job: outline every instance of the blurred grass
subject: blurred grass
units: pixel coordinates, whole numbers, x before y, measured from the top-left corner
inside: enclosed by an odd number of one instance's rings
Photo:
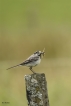
[[[69,0],[67,1],[61,0],[57,2],[56,0],[54,1],[44,1],[43,3],[43,0],[36,1],[31,0],[30,3],[28,0],[28,2],[24,0],[10,0],[4,1],[6,0],[0,0],[0,24],[0,60],[7,60],[20,59],[24,58],[24,54],[26,58],[29,54],[30,54],[34,52],[35,50],[40,49],[42,50],[45,46],[47,52],[46,57],[50,58],[67,57],[71,57],[71,35],[71,13],[70,15],[71,5],[70,7],[71,1]]]
[[[25,89],[24,75],[27,74],[31,74],[30,70],[29,69],[24,67],[20,67],[7,71],[6,68],[19,63],[26,59],[30,55],[37,50],[43,50],[44,46],[46,54],[41,64],[37,67],[35,69],[36,72],[45,73],[48,83],[48,89],[50,105],[53,106],[71,106],[71,56],[71,1],[69,0],[57,0],[59,1],[53,0],[49,1],[37,0],[25,1],[27,0],[0,0],[0,102],[0,106],[3,106],[2,102],[10,102],[10,103],[5,105],[14,106],[23,106],[23,105],[27,106],[26,96]]]
[[[30,36],[28,32],[23,34],[23,35],[18,34],[17,36],[13,35],[13,34],[9,36],[10,35],[4,36],[0,36],[0,60],[8,60],[23,59],[31,54],[37,50],[43,50],[44,46],[46,50],[46,57],[44,58],[60,58],[58,57],[62,58],[60,57],[64,58],[71,57],[71,39],[70,32],[60,31],[62,30],[58,31],[53,30],[55,31],[54,32],[52,31],[53,32],[43,30],[41,31],[42,30],[36,32],[36,31],[29,32],[32,34]]]

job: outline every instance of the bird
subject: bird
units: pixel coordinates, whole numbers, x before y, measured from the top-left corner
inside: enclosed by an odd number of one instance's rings
[[[25,66],[29,67],[30,70],[34,73],[36,72],[33,71],[33,67],[38,66],[36,65],[40,64],[42,56],[43,57],[45,53],[45,49],[44,47],[43,51],[38,51],[34,52],[31,56],[26,59],[26,60],[19,64],[11,67],[6,70],[8,70],[15,67],[21,66]]]

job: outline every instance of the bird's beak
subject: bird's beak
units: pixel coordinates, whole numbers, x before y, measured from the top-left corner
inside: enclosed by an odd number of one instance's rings
[[[45,54],[45,52],[40,53],[44,56]]]
[[[41,53],[44,57],[45,53],[45,48],[44,48],[42,53]]]

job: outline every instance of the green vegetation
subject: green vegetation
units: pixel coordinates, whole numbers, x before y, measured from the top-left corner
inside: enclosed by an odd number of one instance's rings
[[[38,50],[43,50],[44,46],[46,52],[45,56],[43,59],[42,63],[37,67],[35,69],[36,72],[45,73],[48,83],[48,88],[50,105],[53,106],[71,106],[71,70],[71,65],[70,67],[71,59],[70,61],[71,55],[71,1],[69,0],[49,0],[44,0],[46,1],[40,0],[30,0],[32,1],[26,0],[0,0],[0,102],[0,106],[3,106],[2,102],[10,102],[10,103],[5,105],[14,106],[27,106],[26,96],[25,89],[24,75],[27,74],[31,73],[29,69],[24,67],[20,67],[7,71],[6,68],[19,63],[23,61],[24,60],[35,51]]]

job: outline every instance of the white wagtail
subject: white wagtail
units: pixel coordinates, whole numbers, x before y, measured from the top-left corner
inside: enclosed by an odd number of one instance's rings
[[[44,56],[45,53],[43,49],[43,52],[39,51],[37,51],[28,58],[23,62],[17,65],[11,67],[6,70],[19,66],[25,66],[29,67],[30,70],[34,73],[35,73],[32,68],[33,67],[39,64],[40,64],[41,60],[41,57]]]

